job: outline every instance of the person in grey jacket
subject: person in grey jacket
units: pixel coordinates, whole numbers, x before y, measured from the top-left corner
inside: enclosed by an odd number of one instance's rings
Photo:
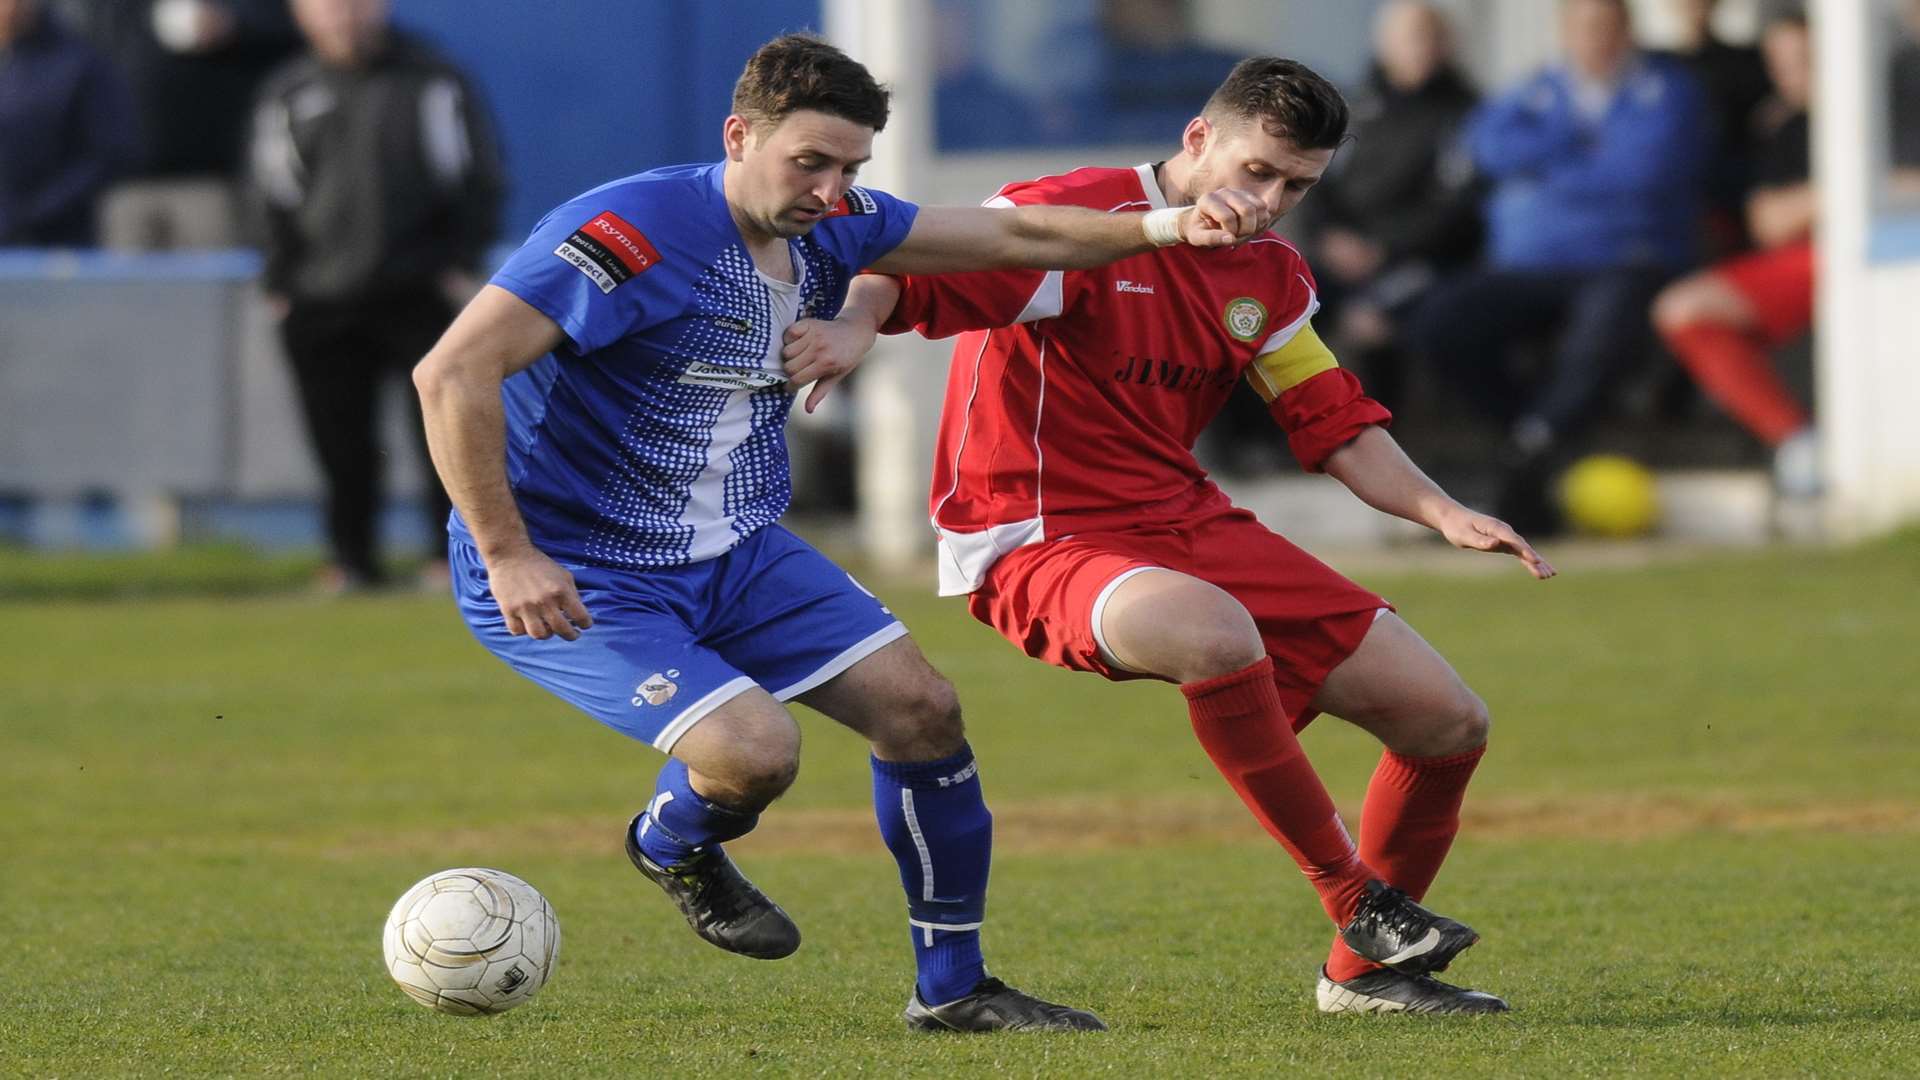
[[[327,529],[333,562],[323,583],[333,591],[375,585],[383,578],[375,542],[375,520],[382,492],[374,414],[382,382],[407,372],[436,340],[467,293],[496,230],[504,184],[492,124],[474,90],[457,69],[424,45],[390,28],[386,0],[294,0],[293,10],[312,49],[268,78],[256,106],[249,150],[249,189],[266,252],[264,282],[298,386],[310,439],[327,484]],[[450,508],[430,467],[425,478],[429,536],[441,534]]]

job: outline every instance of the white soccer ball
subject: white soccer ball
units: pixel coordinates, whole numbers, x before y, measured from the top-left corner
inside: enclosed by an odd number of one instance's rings
[[[534,887],[506,872],[484,868],[459,868],[434,873],[411,887],[392,908],[384,932],[384,953],[388,972],[403,991],[424,1006],[446,1013],[468,1016],[503,1012],[532,998],[549,978],[560,947],[560,927],[551,906]]]

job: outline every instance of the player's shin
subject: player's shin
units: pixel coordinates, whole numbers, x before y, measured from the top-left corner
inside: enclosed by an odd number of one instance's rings
[[[709,846],[740,837],[752,830],[758,821],[758,813],[745,813],[724,807],[707,799],[692,789],[688,767],[678,759],[670,759],[659,775],[655,795],[634,825],[634,835],[640,849],[654,862],[666,867],[681,866],[693,855]]]
[[[1314,886],[1326,911],[1335,924],[1344,924],[1352,916],[1367,881],[1377,876],[1359,855],[1331,799],[1297,740],[1274,682],[1272,657],[1264,657],[1252,666],[1224,676],[1183,684],[1195,733],[1212,762],[1267,831],[1284,846]]]
[[[907,898],[920,998],[933,1006],[966,996],[986,975],[979,942],[991,859],[992,817],[985,804],[971,748],[964,746],[958,754],[940,760],[913,763],[872,760],[875,812],[882,837],[898,863]]]
[[[1485,744],[1468,751],[1448,756],[1420,758],[1384,751],[1370,782],[1361,819],[1360,853],[1362,857],[1384,880],[1417,900],[1422,899],[1438,872],[1460,827],[1459,813],[1466,788],[1485,751]],[[1336,937],[1327,962],[1328,977],[1336,981],[1345,982],[1378,967],[1354,954]]]

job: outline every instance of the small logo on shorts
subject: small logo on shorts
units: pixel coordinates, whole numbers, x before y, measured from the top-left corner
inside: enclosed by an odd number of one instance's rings
[[[636,687],[631,704],[636,707],[663,705],[674,697],[679,687],[671,679],[679,677],[680,673],[677,669],[671,669],[664,673],[654,673]]]

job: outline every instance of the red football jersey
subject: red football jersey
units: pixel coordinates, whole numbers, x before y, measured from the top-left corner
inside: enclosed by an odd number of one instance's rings
[[[958,334],[936,451],[930,506],[940,538],[941,593],[972,592],[998,557],[1018,546],[1072,534],[1137,524],[1150,504],[1186,504],[1212,487],[1192,452],[1196,439],[1244,377],[1268,400],[1297,457],[1311,470],[1367,425],[1388,421],[1387,411],[1367,398],[1311,331],[1310,319],[1318,306],[1313,278],[1298,250],[1270,232],[1233,249],[1164,248],[1092,270],[987,272],[902,278],[903,295],[884,331],[918,330],[930,338]],[[1117,212],[1164,207],[1151,165],[1131,169],[1095,168],[1009,185],[987,205],[1066,204]]]

